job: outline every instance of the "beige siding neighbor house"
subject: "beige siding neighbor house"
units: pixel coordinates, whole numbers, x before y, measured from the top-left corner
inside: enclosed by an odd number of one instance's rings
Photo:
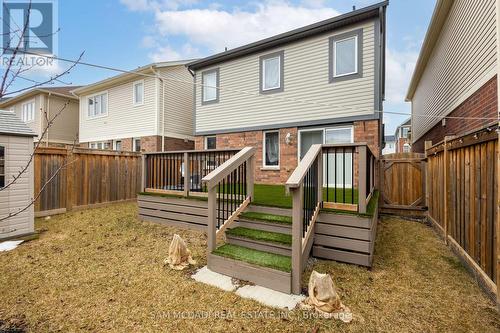
[[[53,123],[48,129],[45,135],[41,140],[46,146],[63,146],[67,144],[71,144],[78,141],[78,111],[79,113],[78,99],[69,91],[80,87],[76,86],[66,86],[62,87],[46,87],[34,88],[16,96],[5,100],[0,103],[0,109],[11,111],[15,113],[20,119],[28,125],[36,135],[36,140],[40,139],[43,132],[47,125],[47,119],[51,119],[57,115]]]
[[[340,143],[367,142],[378,156],[381,149],[382,104],[384,97],[385,31],[385,13],[387,2],[377,4],[215,55],[190,63],[188,68],[195,73],[195,124],[196,148],[236,148],[249,145],[257,147],[257,182],[284,183],[311,145],[317,143]]]
[[[412,150],[423,153],[425,141],[440,142],[445,136],[458,135],[486,126],[498,117],[497,96],[497,14],[497,1],[493,0],[470,1],[466,0],[438,0],[419,56],[406,98],[412,104]]]
[[[185,66],[188,61],[176,61],[151,64],[130,72],[106,79],[102,81],[82,87],[73,91],[80,99],[80,143],[88,148],[147,152],[192,149],[194,147],[192,106],[193,98],[192,76]]]
[[[34,148],[33,141],[35,133],[12,112],[0,110],[0,221],[0,240],[26,236],[34,233],[34,209],[31,201],[33,197],[34,187],[33,163],[30,163],[27,169],[15,182],[9,183],[18,172],[27,165]],[[16,215],[6,219],[3,219],[11,214]]]

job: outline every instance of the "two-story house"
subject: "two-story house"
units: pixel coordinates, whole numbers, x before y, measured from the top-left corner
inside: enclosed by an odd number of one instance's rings
[[[411,118],[408,119],[398,126],[395,132],[395,137],[396,141],[395,150],[396,153],[409,152],[411,151]]]
[[[195,61],[187,66],[194,73],[195,93],[194,118],[196,142],[196,149],[235,148],[246,146],[257,146],[256,171],[256,182],[284,183],[313,143],[340,143],[367,142],[373,151],[380,155],[382,143],[381,133],[384,92],[385,42],[385,16],[387,1],[364,8]]]
[[[41,87],[28,90],[14,97],[6,99],[0,102],[0,109],[14,112],[36,135],[35,141],[39,140],[43,132],[47,127],[47,131],[42,139],[42,145],[47,146],[62,146],[72,144],[78,141],[78,116],[79,112],[78,99],[70,91],[80,87],[76,86],[63,86],[61,87]],[[48,127],[46,123],[55,117],[52,125]]]
[[[77,89],[72,92],[80,98],[80,122],[79,129],[81,145],[92,149],[108,149],[130,151],[144,151],[148,152],[192,149],[194,147],[192,106],[193,102],[193,95],[192,76],[185,66],[188,61],[174,61],[151,64]]]
[[[425,141],[431,141],[435,144],[443,140],[447,136],[458,136],[490,125],[498,120],[497,61],[498,25],[497,18],[498,2],[494,0],[477,1],[459,0],[438,0],[431,19],[407,93],[406,100],[411,102],[412,112],[412,151],[424,153]]]

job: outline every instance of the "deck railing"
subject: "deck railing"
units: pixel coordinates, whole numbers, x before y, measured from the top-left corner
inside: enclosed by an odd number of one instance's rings
[[[143,191],[177,194],[186,196],[206,193],[208,189],[202,184],[202,179],[236,154],[240,150],[236,149],[221,150],[181,151],[146,153],[143,154]]]
[[[236,217],[244,210],[251,201],[253,197],[254,177],[254,162],[255,148],[251,147],[245,147],[206,176],[202,180],[208,191],[208,225],[207,229],[208,243],[208,255],[216,248],[216,237],[233,222]]]
[[[286,187],[292,196],[292,293],[300,293],[300,285],[302,272],[313,243],[314,225],[321,207],[355,211],[359,213],[366,213],[368,203],[375,188],[375,180],[376,158],[368,146],[364,143],[355,143],[357,144],[312,145],[286,183]]]

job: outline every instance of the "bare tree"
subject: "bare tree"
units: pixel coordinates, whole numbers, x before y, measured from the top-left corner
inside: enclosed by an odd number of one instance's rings
[[[17,26],[9,31],[5,31],[1,34],[6,38],[9,38],[9,47],[2,47],[0,54],[0,58],[4,58],[5,67],[0,79],[0,98],[4,98],[12,95],[18,94],[42,86],[51,85],[57,82],[62,82],[61,78],[69,74],[79,63],[83,57],[84,51],[79,55],[78,59],[67,68],[58,73],[40,81],[36,81],[27,77],[36,65],[26,65],[24,61],[19,61],[19,57],[26,57],[27,55],[44,57],[47,59],[58,59],[53,56],[41,55],[29,52],[25,49],[26,41],[30,36],[26,33],[29,28],[29,20],[32,8],[31,0],[28,5],[28,9],[23,24],[19,25],[13,23]],[[34,160],[36,150],[39,148],[49,129],[60,115],[66,110],[70,102],[68,99],[64,104],[54,115],[49,118],[47,110],[43,110],[43,115],[45,122],[37,142],[35,143],[33,152],[26,163],[11,179],[7,180],[5,186],[0,189],[1,192],[14,185],[29,169]],[[60,167],[56,169],[46,182],[41,187],[26,206],[5,216],[0,216],[0,222],[20,214],[25,211],[34,204],[52,180],[56,178],[58,174],[75,160],[69,161],[67,156]],[[24,86],[12,89],[14,83],[18,81],[19,79],[30,83]],[[72,152],[77,144],[77,138],[75,138],[71,147]],[[51,36],[57,34],[59,30],[50,33]],[[16,36],[17,41],[13,42]]]

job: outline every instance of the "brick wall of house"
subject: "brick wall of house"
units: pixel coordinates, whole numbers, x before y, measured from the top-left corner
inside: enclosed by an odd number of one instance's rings
[[[296,167],[298,163],[298,128],[284,128],[280,129],[280,170],[266,170],[263,166],[263,131],[253,131],[234,133],[216,135],[216,141],[217,149],[227,149],[242,148],[246,146],[252,146],[257,148],[256,154],[255,179],[256,183],[280,184],[284,184]],[[364,121],[354,122],[354,142],[367,142],[374,153],[378,158],[380,149],[379,132],[379,120],[374,120],[370,121]],[[204,136],[195,137],[195,149],[200,150],[204,149]],[[290,143],[286,143],[286,137],[289,132],[291,137]]]
[[[485,84],[448,115],[454,117],[470,117],[495,118],[498,116],[497,95],[497,77],[495,76]],[[446,119],[446,125],[443,127],[441,121],[437,124],[424,135],[415,142],[412,146],[412,151],[422,153],[424,152],[425,141],[431,140],[434,144],[443,140],[445,136],[458,135],[468,132],[474,129],[483,127],[495,121],[494,120],[478,119]]]
[[[195,145],[194,141],[175,138],[167,137],[164,138],[165,144],[165,151],[169,151],[188,150],[193,150],[195,146]],[[159,150],[161,150],[161,147],[159,147]]]

